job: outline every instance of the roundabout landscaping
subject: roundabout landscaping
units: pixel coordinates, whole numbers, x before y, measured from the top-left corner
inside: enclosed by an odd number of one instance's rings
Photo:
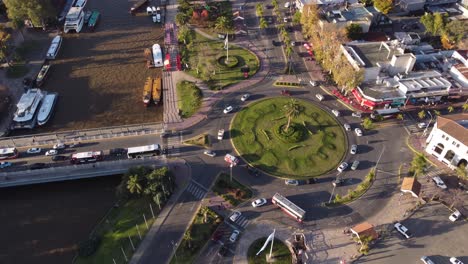
[[[335,169],[344,156],[347,148],[346,138],[342,127],[330,114],[313,104],[306,101],[279,97],[259,101],[251,104],[240,111],[235,117],[231,125],[231,135],[233,144],[238,152],[249,164],[275,176],[299,179],[321,175]],[[288,116],[286,112],[290,112],[290,104],[294,104],[297,111],[291,115],[290,124],[288,128]]]

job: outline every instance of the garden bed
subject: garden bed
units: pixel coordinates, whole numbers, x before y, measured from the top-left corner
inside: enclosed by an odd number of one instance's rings
[[[217,195],[222,197],[232,205],[235,206],[251,198],[252,196],[252,192],[250,189],[243,185],[235,179],[230,180],[230,175],[225,173],[221,173],[217,179],[216,183],[213,187],[213,192]]]
[[[263,251],[257,256],[257,252],[261,249],[265,242],[267,238],[266,237],[255,240],[251,245],[248,250],[247,257],[248,255],[248,264],[267,264],[266,257],[270,252],[271,244],[268,244],[267,248]],[[273,244],[272,257],[275,261],[271,263],[280,264],[288,264],[292,263],[292,257],[291,253],[289,249],[281,240],[275,239]]]
[[[197,87],[195,83],[187,81],[183,81],[176,84],[177,89],[178,105],[179,106],[180,116],[183,118],[187,118],[191,116],[197,112],[201,105],[203,96],[201,90]]]

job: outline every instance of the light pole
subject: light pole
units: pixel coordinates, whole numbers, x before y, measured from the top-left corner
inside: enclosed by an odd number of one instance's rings
[[[232,183],[233,169],[233,165],[231,162],[230,167],[230,180]]]
[[[428,128],[432,122],[433,118],[433,116],[430,111],[427,111],[427,112],[430,116],[431,118],[429,122],[426,126],[425,130],[423,132],[423,136],[422,134],[423,138],[426,134]]]
[[[172,249],[173,247],[173,251],[175,258],[177,264],[177,258],[176,251],[177,243],[174,243],[173,239],[172,241],[171,239]]]

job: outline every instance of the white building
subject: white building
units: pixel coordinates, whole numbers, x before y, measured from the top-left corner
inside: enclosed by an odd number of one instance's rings
[[[468,114],[454,114],[456,115],[443,116],[438,116],[435,125],[426,141],[427,144],[426,151],[448,166],[453,169],[457,166],[463,165],[467,166],[468,156]]]

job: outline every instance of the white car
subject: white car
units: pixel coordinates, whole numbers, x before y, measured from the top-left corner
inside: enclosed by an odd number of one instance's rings
[[[360,112],[353,112],[352,115],[354,117],[361,118],[362,117],[362,113]]]
[[[231,106],[229,106],[227,107],[223,110],[224,115],[225,114],[227,114],[233,111],[233,107]]]
[[[450,259],[450,263],[455,264],[464,264],[464,263],[455,257],[451,257]]]
[[[417,127],[418,125],[418,128],[422,129],[427,127],[427,124],[424,122],[420,122],[422,123],[418,123]]]
[[[343,161],[337,169],[339,172],[343,172],[348,167],[348,163],[344,162]]]
[[[258,199],[252,202],[252,206],[255,208],[256,207],[260,207],[266,204],[267,202],[268,201],[264,198],[260,198],[262,199]]]
[[[222,140],[224,138],[224,134],[225,130],[224,129],[220,129],[218,132],[217,140],[218,138],[218,140]]]
[[[317,86],[317,82],[312,80],[311,80],[308,82],[312,85],[310,86],[316,87]]]
[[[58,151],[55,149],[50,149],[52,150],[48,150],[45,154],[45,156],[54,156],[58,154]]]
[[[245,102],[250,96],[251,95],[247,93],[245,94],[241,97],[241,101]]]
[[[217,154],[213,151],[209,150],[205,150],[203,153],[208,156],[213,157],[217,156],[215,155]]]
[[[349,124],[345,124],[343,125],[346,131],[350,131],[351,130],[351,126]]]
[[[408,228],[407,228],[403,225],[401,223],[398,223],[394,224],[395,229],[406,238],[409,239],[411,237],[411,233],[409,232]]]
[[[452,213],[449,217],[449,220],[453,222],[457,221],[461,216],[461,214],[457,209],[456,211]]]
[[[357,153],[357,145],[352,145],[350,149],[350,154],[354,154],[353,155]]]
[[[62,143],[58,143],[54,145],[53,148],[53,149],[58,150],[58,149],[62,149],[66,148],[66,145]]]
[[[291,4],[290,2],[286,2],[284,6],[285,8],[289,8]]]
[[[12,163],[8,162],[0,162],[0,169],[6,168],[12,166]]]
[[[234,211],[229,218],[232,222],[234,222],[241,216],[241,212],[237,211]]]
[[[362,136],[363,134],[362,130],[359,128],[355,128],[355,132],[357,136]]]
[[[333,109],[332,112],[336,117],[340,116],[340,114],[339,110]]]
[[[29,154],[36,154],[41,152],[43,150],[40,148],[29,148],[26,152]]]
[[[231,243],[235,243],[240,233],[240,231],[238,230],[234,230],[229,239],[229,240]]]
[[[436,185],[438,187],[442,189],[447,189],[447,187],[443,181],[439,176],[436,176],[432,178],[432,179]]]

